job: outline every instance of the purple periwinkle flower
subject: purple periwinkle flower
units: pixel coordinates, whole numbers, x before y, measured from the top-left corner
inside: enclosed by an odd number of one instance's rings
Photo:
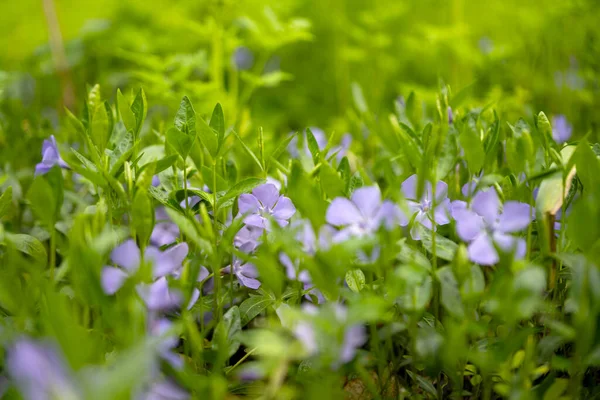
[[[171,221],[168,215],[165,211],[164,207],[158,207],[155,212],[155,218],[156,222],[150,238],[150,243],[158,247],[170,244],[175,242],[180,233],[178,226]]]
[[[411,237],[415,240],[420,240],[420,224],[429,229],[436,230],[438,225],[444,225],[450,223],[450,201],[447,197],[448,185],[442,181],[437,182],[435,188],[435,199],[433,193],[431,182],[425,182],[425,186],[424,191],[420,199],[417,199],[417,175],[412,175],[403,182],[401,186],[403,194],[407,201],[408,208],[412,218],[414,215],[414,222],[411,231]],[[406,226],[409,222],[405,219],[401,225]]]
[[[333,236],[333,242],[338,243],[346,240],[352,237],[362,237],[374,234],[383,225],[389,228],[396,222],[404,221],[404,217],[398,208],[390,201],[381,201],[381,193],[378,186],[371,186],[369,187],[362,187],[354,191],[350,200],[346,198],[342,197],[335,198],[329,206],[326,215],[326,221],[332,225],[342,229]]]
[[[83,398],[64,359],[53,343],[37,341],[26,338],[20,338],[7,350],[5,367],[24,398],[28,400],[62,399],[73,400]]]
[[[291,200],[287,197],[280,195],[275,185],[266,183],[255,188],[251,194],[244,194],[240,195],[238,203],[239,213],[244,216],[244,223],[251,227],[261,228],[269,230],[270,226],[269,218],[273,218],[281,226],[285,226],[289,223],[289,219],[295,214],[296,210]]]
[[[187,243],[180,243],[163,251],[151,246],[147,247],[145,253],[145,260],[152,263],[152,277],[155,281],[150,284],[138,284],[137,289],[138,293],[150,310],[159,310],[175,307],[181,300],[181,294],[169,291],[166,276],[172,274],[182,267],[183,262],[187,256],[189,250]],[[111,261],[119,267],[105,266],[102,271],[101,284],[104,292],[109,295],[115,294],[122,286],[127,278],[135,274],[139,268],[141,263],[140,250],[134,240],[130,239],[114,249],[111,255]]]
[[[44,140],[42,147],[42,161],[36,165],[35,170],[35,176],[45,174],[50,171],[50,169],[56,165],[62,168],[69,168],[65,162],[60,156],[56,141],[53,135],[48,139]]]
[[[557,115],[552,118],[552,136],[557,144],[561,144],[569,140],[572,134],[572,127],[564,115]]]
[[[515,237],[513,233],[521,231],[527,227],[531,220],[531,207],[527,204],[514,201],[509,201],[504,204],[502,211],[500,201],[494,188],[476,194],[472,200],[470,209],[457,210],[456,215],[456,229],[460,238],[469,243],[468,250],[469,257],[472,261],[481,265],[492,265],[500,261],[496,246],[504,252],[513,252],[516,258],[524,258],[526,251],[526,243],[524,239]]]
[[[258,289],[262,283],[256,279],[258,276],[258,272],[256,268],[253,264],[244,261],[237,257],[233,257],[232,264],[228,266],[221,270],[225,273],[235,274],[240,284],[251,289]]]

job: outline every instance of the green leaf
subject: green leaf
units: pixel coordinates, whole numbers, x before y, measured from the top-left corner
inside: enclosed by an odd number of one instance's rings
[[[57,208],[57,200],[55,197],[53,189],[45,178],[44,176],[37,176],[30,187],[27,196],[32,210],[39,220],[45,224],[47,228],[52,230],[56,219],[55,211]]]
[[[238,134],[234,131],[233,133],[238,140],[239,141],[246,152],[254,161],[259,167],[262,172],[264,169],[262,164],[258,157],[254,154],[254,153],[246,144]]]
[[[88,105],[88,109],[91,113],[92,112],[102,104],[100,89],[100,88],[99,84],[95,84],[90,90],[88,94],[87,105]]]
[[[0,219],[9,213],[12,205],[12,197],[13,191],[12,186],[9,186],[5,191],[0,197]]]
[[[318,163],[320,153],[320,149],[317,141],[312,132],[308,127],[306,130],[306,138],[309,150],[312,156],[313,162],[316,166]]]
[[[261,313],[268,307],[274,303],[274,301],[271,297],[265,296],[250,295],[250,297],[241,303],[239,309],[241,316],[241,322],[242,326],[246,325]]]
[[[225,195],[220,198],[217,203],[217,209],[219,208],[228,201],[233,199],[242,194],[251,192],[254,188],[266,182],[264,179],[256,178],[247,178],[237,183],[228,190]]]
[[[109,136],[109,119],[107,111],[104,104],[99,104],[96,109],[93,110],[93,114],[91,128],[91,134],[92,140],[102,154],[108,142]]]
[[[196,227],[197,221],[189,218],[182,214],[182,210],[179,212],[172,208],[166,208],[165,210],[169,216],[170,219],[176,224],[187,239],[189,241],[193,242],[196,246],[207,254],[212,254],[213,248],[210,242],[201,237]]]
[[[170,155],[156,161],[155,164],[155,168],[154,173],[157,174],[167,169],[173,165],[177,160],[177,155]]]
[[[175,117],[174,125],[179,131],[191,136],[195,138],[196,134],[196,114],[194,109],[188,97],[184,96],[181,101],[180,106]]]
[[[280,142],[276,148],[272,153],[269,159],[269,162],[271,159],[275,160],[287,149],[289,144],[292,140],[293,138],[297,136],[297,132],[294,132],[286,137],[285,139]],[[269,163],[267,163],[267,168],[268,170]]]
[[[135,118],[134,142],[138,139],[144,122],[147,114],[147,103],[146,96],[144,90],[140,88],[130,108]]]
[[[485,155],[484,149],[476,127],[473,122],[467,122],[462,128],[459,138],[460,143],[464,150],[465,158],[471,172],[474,173],[478,173],[484,165]]]
[[[224,314],[223,319],[219,323],[215,329],[213,343],[213,348],[220,350],[221,345],[227,347],[226,353],[229,359],[239,348],[241,343],[239,336],[242,326],[240,312],[238,306],[233,306]]]
[[[456,243],[424,227],[420,227],[420,232],[422,244],[429,253],[434,254],[433,241],[433,235],[435,235],[435,253],[436,257],[440,258],[447,261],[452,261],[456,252],[458,247]]]
[[[26,254],[30,256],[40,263],[45,263],[48,259],[46,250],[42,243],[36,238],[32,236],[25,234],[14,234],[7,232],[5,235],[5,239],[13,245],[17,250]]]
[[[189,135],[173,127],[172,127],[167,130],[166,135],[166,141],[182,158],[184,160],[186,159],[192,147],[195,137],[196,136]]]
[[[145,190],[138,190],[133,200],[131,212],[131,225],[141,247],[145,247],[149,240],[154,226],[154,213],[151,202]]]
[[[351,88],[353,100],[356,107],[361,114],[364,114],[368,112],[368,106],[364,97],[363,91],[361,87],[358,83],[354,82],[351,84]]]
[[[560,400],[567,389],[569,384],[569,380],[565,379],[557,378],[548,389],[544,394],[543,400]]]
[[[579,143],[573,156],[577,171],[577,176],[583,185],[584,191],[600,193],[600,161],[592,150],[589,144],[586,140],[579,141]]]
[[[537,127],[542,137],[543,142],[545,148],[549,148],[550,144],[554,142],[552,135],[552,127],[550,122],[544,112],[540,112],[537,116]]]
[[[134,133],[136,128],[136,118],[134,114],[128,101],[119,89],[117,89],[117,108],[121,119],[127,131]]]
[[[324,191],[328,197],[332,199],[339,196],[344,196],[347,187],[344,181],[340,177],[337,171],[333,167],[326,163],[321,164],[320,173],[321,185]]]
[[[365,276],[361,269],[352,269],[347,272],[345,276],[345,280],[348,286],[353,292],[357,293],[361,291],[364,287],[366,283]]]
[[[65,107],[65,112],[67,116],[67,119],[70,125],[81,138],[82,138],[86,137],[85,128],[83,124],[70,110]]]
[[[181,212],[183,211],[180,206],[178,202],[173,199],[169,197],[168,193],[162,190],[152,186],[148,187],[148,194],[160,203],[165,206]]]
[[[225,135],[225,123],[223,110],[220,104],[221,103],[217,103],[214,109],[210,120],[209,125],[217,134],[217,153],[219,152],[223,144]]]
[[[441,286],[441,303],[448,313],[458,318],[463,318],[465,314],[457,281],[450,267],[446,266],[437,270],[436,274]]]

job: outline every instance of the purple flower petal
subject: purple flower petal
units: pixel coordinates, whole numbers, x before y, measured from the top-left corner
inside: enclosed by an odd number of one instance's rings
[[[499,232],[495,232],[493,236],[494,241],[501,250],[507,253],[514,253],[515,259],[521,259],[525,257],[526,253],[526,243],[524,239],[516,237]]]
[[[342,363],[346,363],[352,360],[356,354],[356,350],[364,344],[367,340],[366,330],[364,326],[360,325],[351,325],[346,331],[344,335],[344,339],[341,350],[340,355],[340,360]]]
[[[495,189],[491,188],[487,190],[479,192],[473,198],[471,206],[472,210],[484,218],[485,222],[490,226],[494,225],[499,214],[500,201],[497,194]]]
[[[276,186],[270,183],[265,183],[253,189],[252,193],[260,202],[263,206],[269,209],[273,208],[279,198],[279,192]]]
[[[504,204],[503,212],[500,216],[497,228],[500,231],[506,233],[511,233],[520,231],[526,228],[531,221],[531,207],[527,204],[513,201],[509,201]]]
[[[65,361],[53,344],[37,342],[27,339],[20,339],[7,350],[5,364],[6,370],[12,378],[22,395],[26,399],[38,400],[59,398],[64,399],[77,399],[82,397],[77,388]]]
[[[461,240],[468,242],[472,241],[477,236],[484,230],[485,225],[482,217],[470,210],[464,209],[460,210],[457,210],[455,216],[457,233]]]
[[[337,226],[356,224],[362,221],[362,216],[356,205],[346,198],[338,197],[333,200],[327,209],[326,220],[329,224]]]
[[[265,218],[257,214],[251,214],[244,218],[244,223],[247,225],[251,227],[257,228],[264,229],[268,228]]]
[[[457,215],[462,211],[467,209],[467,204],[465,201],[457,200],[456,200],[451,203],[451,212],[452,218],[456,220],[458,218]]]
[[[114,249],[111,254],[111,259],[115,264],[120,266],[126,269],[130,274],[134,272],[139,268],[140,262],[140,251],[137,245],[133,239],[129,239]]]
[[[553,126],[552,136],[556,143],[561,144],[565,142],[570,139],[572,132],[572,127],[569,123],[564,115],[557,115],[552,118],[552,128]]]
[[[414,174],[413,175],[406,179],[401,185],[401,190],[403,194],[406,199],[415,200],[417,200],[417,176],[418,175]]]
[[[397,205],[386,199],[381,205],[373,219],[379,224],[383,223],[387,229],[391,229],[397,224],[401,226],[405,226],[409,223],[408,219]]]
[[[119,268],[107,266],[102,269],[101,276],[101,285],[104,292],[108,295],[113,295],[121,288],[128,276],[124,271]]]
[[[260,281],[256,279],[248,277],[240,273],[236,274],[236,275],[240,283],[244,286],[254,290],[258,289],[261,285]]]
[[[143,300],[150,311],[166,311],[175,308],[181,304],[182,299],[180,293],[169,291],[167,279],[163,277],[150,285],[144,284],[137,285],[137,291],[139,295]]]
[[[315,354],[318,350],[315,332],[311,324],[305,321],[301,321],[295,326],[294,331],[294,335],[303,345],[308,354],[311,355]]]
[[[277,202],[273,210],[273,214],[272,214],[274,218],[282,220],[286,220],[292,217],[296,213],[296,209],[291,200],[287,197],[281,196]]]
[[[493,265],[499,261],[499,257],[496,250],[491,241],[491,238],[487,234],[483,233],[476,237],[472,243],[468,246],[468,250],[469,258],[474,262],[481,265]]]
[[[435,204],[440,204],[446,199],[448,190],[448,185],[443,181],[438,181],[436,184],[436,194],[435,192],[436,200]]]
[[[138,398],[135,400],[186,400],[190,399],[190,395],[185,391],[175,384],[170,381],[165,379],[155,383],[144,393]]]
[[[450,212],[451,204],[449,199],[445,198],[434,210],[434,220],[436,224],[440,225],[444,225],[450,223]]]
[[[243,194],[239,196],[238,205],[239,213],[244,214],[257,212],[260,208],[260,204],[258,200],[254,195],[250,194]]]
[[[379,187],[375,185],[375,186],[366,187],[362,187],[355,190],[351,196],[351,200],[362,214],[366,218],[373,218],[381,205],[381,193]]]
[[[153,277],[156,278],[164,276],[169,274],[180,268],[181,268],[183,262],[187,256],[189,249],[187,243],[180,243],[164,251],[157,254],[153,252],[146,252],[147,258],[154,260],[153,271]]]

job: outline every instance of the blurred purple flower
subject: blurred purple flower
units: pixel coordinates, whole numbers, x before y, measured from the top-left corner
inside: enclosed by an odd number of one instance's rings
[[[233,274],[237,277],[240,284],[246,287],[253,289],[258,289],[262,283],[256,279],[258,276],[258,272],[255,266],[251,263],[245,262],[239,258],[234,256],[232,262],[232,264],[226,267],[222,271],[225,273]]]
[[[201,282],[206,280],[210,274],[209,270],[205,266],[200,266],[198,272],[195,282]],[[200,296],[200,290],[196,287],[194,287],[190,300],[187,307],[188,310],[194,306],[198,300]],[[181,279],[182,268],[173,274],[176,279]],[[202,287],[205,292],[210,289],[207,281]]]
[[[5,365],[6,369],[24,398],[28,400],[63,399],[77,399],[82,398],[73,378],[72,373],[68,368],[64,359],[53,344],[45,342],[40,342],[25,338],[20,338],[7,350]]]
[[[164,207],[160,207],[155,210],[155,217],[156,223],[152,232],[150,239],[151,244],[160,247],[175,242],[180,233],[177,225],[172,222],[165,210]]]
[[[451,107],[449,106],[447,107],[448,123],[451,124],[452,124],[454,120],[454,115]]]
[[[288,220],[295,214],[296,210],[291,200],[287,197],[280,195],[275,185],[266,183],[255,188],[251,194],[241,194],[238,201],[238,206],[240,215],[245,215],[244,223],[249,226],[270,230],[270,222],[268,217],[272,217],[281,226],[286,226],[289,222]]]
[[[174,307],[182,300],[179,293],[169,292],[166,276],[180,269],[188,253],[188,244],[180,243],[163,251],[151,246],[147,247],[145,253],[145,260],[152,263],[152,276],[155,281],[151,284],[140,284],[137,288],[138,293],[150,310],[157,310]],[[133,239],[129,239],[114,249],[111,255],[111,261],[119,267],[105,266],[101,274],[101,285],[106,294],[111,295],[117,292],[122,286],[127,278],[132,275],[139,269],[141,261],[139,248]]]
[[[156,187],[160,185],[160,179],[158,175],[154,175],[152,179],[151,185],[154,187]]]
[[[135,287],[138,294],[142,299],[150,311],[164,311],[171,310],[178,307],[183,301],[183,297],[180,292],[169,290],[167,279],[163,276],[150,284],[140,284]]]
[[[252,51],[248,48],[243,46],[240,46],[235,49],[231,59],[234,66],[239,70],[248,70],[253,67],[254,61],[254,55]]]
[[[419,225],[423,225],[426,228],[436,230],[438,225],[444,225],[450,223],[450,201],[447,197],[448,186],[444,181],[437,181],[434,200],[433,195],[432,186],[430,182],[425,182],[425,188],[420,200],[417,199],[417,175],[412,175],[403,182],[401,187],[404,196],[407,200],[407,203],[411,216],[414,216],[414,223],[411,229],[411,237],[415,240],[420,240]],[[408,225],[408,220],[404,220],[402,226]]]
[[[333,236],[333,242],[336,243],[344,241],[352,237],[362,237],[374,234],[383,224],[388,228],[392,227],[395,222],[403,222],[405,218],[396,205],[389,201],[382,202],[381,197],[381,193],[378,186],[371,186],[369,187],[362,187],[354,191],[350,200],[346,198],[342,197],[335,198],[328,207],[326,215],[326,220],[330,225],[343,228]]]
[[[170,380],[166,379],[163,379],[152,384],[148,390],[136,398],[136,400],[185,400],[190,399],[190,394],[188,393]]]
[[[286,270],[286,274],[287,278],[291,280],[295,280],[302,283],[304,291],[310,290],[311,291],[304,296],[309,300],[312,300],[309,294],[313,294],[317,298],[317,302],[320,304],[325,302],[325,299],[322,293],[317,289],[313,288],[313,284],[311,279],[310,274],[307,270],[300,270],[299,265],[299,260],[293,262],[289,256],[284,253],[280,253],[279,260]]]
[[[165,318],[152,318],[151,316],[149,324],[149,332],[151,336],[162,338],[158,345],[158,352],[161,358],[170,364],[173,368],[178,369],[183,368],[183,360],[173,349],[177,347],[179,339],[176,335],[165,335],[173,327],[173,323],[169,320]]]
[[[502,212],[500,212],[501,203],[494,188],[476,194],[471,204],[471,209],[458,210],[456,214],[456,227],[459,237],[466,242],[470,243],[468,247],[469,259],[481,265],[493,265],[499,261],[499,256],[495,246],[506,252],[514,252],[516,258],[524,258],[526,251],[526,243],[524,239],[513,236],[511,234],[525,229],[531,221],[531,207],[527,204],[513,201],[505,202]]]
[[[304,312],[311,318],[306,320],[301,321],[295,325],[293,331],[294,335],[303,345],[309,355],[314,355],[321,351],[328,351],[329,349],[319,348],[319,333],[315,324],[311,320],[313,318],[323,318],[328,320],[332,319],[332,313],[335,320],[335,324],[343,330],[343,337],[342,341],[334,351],[337,359],[333,363],[332,367],[337,368],[342,364],[350,362],[355,356],[358,349],[366,343],[367,339],[366,330],[364,326],[359,324],[348,324],[347,308],[339,304],[331,304],[332,308],[318,309],[314,305],[306,304],[303,307]]]
[[[260,243],[260,239],[263,234],[264,229],[251,226],[245,226],[240,229],[236,235],[234,239],[234,245],[240,250],[246,253],[251,253],[257,248]]]
[[[44,140],[42,147],[42,161],[36,165],[35,170],[35,176],[45,174],[50,171],[50,169],[56,165],[62,168],[68,169],[69,167],[65,162],[60,156],[56,141],[52,134],[49,139]]]
[[[561,144],[569,140],[572,134],[572,127],[564,115],[557,115],[552,118],[552,136],[557,144]]]

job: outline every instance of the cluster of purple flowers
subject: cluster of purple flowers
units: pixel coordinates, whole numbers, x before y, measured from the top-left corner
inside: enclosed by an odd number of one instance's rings
[[[333,235],[333,242],[344,241],[351,237],[361,237],[374,234],[382,226],[389,228],[395,225],[406,226],[411,224],[410,234],[413,240],[421,240],[421,229],[436,231],[437,226],[449,224],[452,218],[456,220],[456,227],[459,237],[469,244],[468,250],[471,261],[483,265],[493,265],[499,261],[498,250],[512,254],[517,258],[524,257],[526,250],[525,240],[512,235],[528,227],[531,220],[531,207],[527,204],[508,200],[502,208],[496,189],[490,188],[476,193],[477,181],[469,182],[463,186],[462,193],[467,199],[473,196],[471,203],[460,200],[452,202],[447,198],[448,186],[441,180],[434,185],[425,181],[422,195],[418,197],[418,179],[416,175],[412,175],[402,183],[401,188],[407,206],[405,211],[390,201],[381,201],[381,194],[377,186],[360,188],[353,193],[350,200],[342,197],[334,199],[327,210],[326,221],[339,229]]]
[[[288,197],[279,194],[279,190],[274,183],[266,183],[254,188],[252,193],[240,195],[238,202],[239,214],[245,224],[235,237],[234,244],[240,251],[250,254],[256,250],[264,233],[271,231],[273,221],[282,227],[287,226],[291,217],[296,213],[296,208]],[[234,274],[242,286],[257,290],[261,284],[258,280],[258,272],[255,265],[234,256],[231,265],[225,268],[223,272]]]

